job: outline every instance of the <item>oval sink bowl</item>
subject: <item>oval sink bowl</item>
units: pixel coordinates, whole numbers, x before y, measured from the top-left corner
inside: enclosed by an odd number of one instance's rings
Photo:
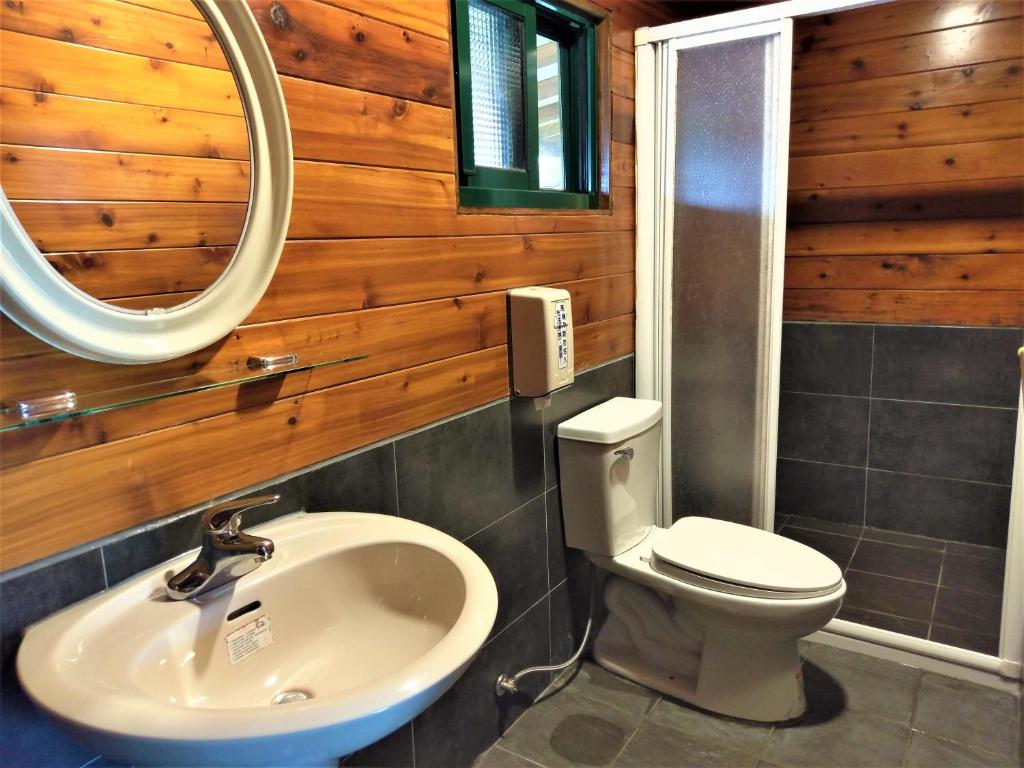
[[[26,631],[16,666],[24,689],[38,705],[107,758],[135,765],[336,765],[337,758],[373,743],[423,711],[456,681],[485,642],[495,618],[498,592],[488,568],[469,548],[447,535],[418,523],[387,515],[334,512],[292,515],[253,529],[276,542],[275,556],[253,572],[216,591],[190,601],[173,602],[164,596],[167,577],[191,562],[194,552],[154,568],[108,591],[47,618]]]

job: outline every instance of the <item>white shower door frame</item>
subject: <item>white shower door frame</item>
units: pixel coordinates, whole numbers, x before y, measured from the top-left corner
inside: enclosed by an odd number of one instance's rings
[[[779,35],[778,72],[771,73],[776,104],[765,104],[765,119],[776,121],[776,161],[773,171],[774,201],[770,279],[765,386],[768,390],[763,454],[766,462],[759,523],[765,530],[773,530],[783,281],[785,246],[792,27],[793,18],[850,10],[891,0],[792,0],[636,31],[636,315],[635,336],[637,397],[662,400],[668,425],[671,411],[671,368],[672,256],[674,181],[675,113],[675,67],[669,65],[679,50],[758,36]],[[1019,409],[999,656],[991,656],[835,618],[822,634],[825,642],[854,646],[876,655],[925,664],[948,673],[971,677],[974,670],[993,679],[1021,680],[1024,654],[1024,397]],[[659,503],[660,525],[671,526],[671,436],[669,428],[663,430],[662,482]]]

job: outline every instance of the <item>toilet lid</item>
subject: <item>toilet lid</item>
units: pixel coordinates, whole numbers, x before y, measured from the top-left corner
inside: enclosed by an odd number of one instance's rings
[[[798,593],[826,593],[837,588],[842,581],[842,572],[834,562],[824,555],[805,545],[770,532],[739,524],[702,517],[687,517],[678,520],[652,548],[656,558],[678,568],[715,580],[762,590]]]

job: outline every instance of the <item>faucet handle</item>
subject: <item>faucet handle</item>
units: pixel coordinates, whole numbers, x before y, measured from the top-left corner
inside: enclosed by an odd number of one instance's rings
[[[234,499],[213,505],[204,512],[202,518],[202,525],[206,532],[212,534],[219,534],[236,535],[239,531],[242,512],[255,507],[277,503],[281,498],[280,494],[270,494],[262,496]]]

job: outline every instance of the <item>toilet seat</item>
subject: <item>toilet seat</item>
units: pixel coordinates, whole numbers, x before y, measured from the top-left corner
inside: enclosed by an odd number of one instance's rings
[[[774,599],[800,599],[829,595],[840,589],[843,583],[842,572],[832,560],[805,545],[770,532],[739,524],[702,517],[687,517],[679,520],[652,543],[651,568],[662,575],[699,587],[729,594]]]

